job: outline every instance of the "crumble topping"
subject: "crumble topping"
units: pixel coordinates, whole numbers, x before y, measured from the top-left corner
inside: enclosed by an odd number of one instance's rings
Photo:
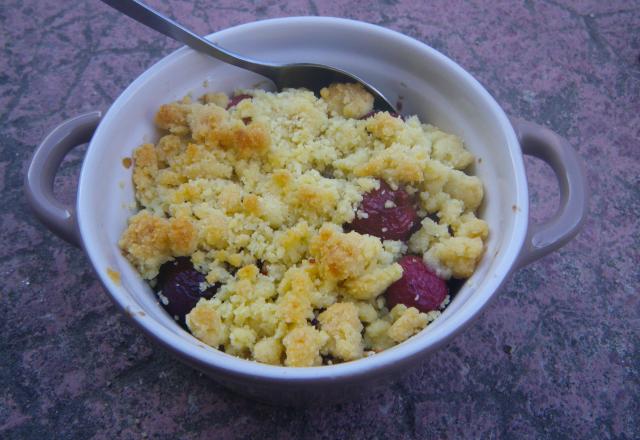
[[[238,91],[250,97],[235,100],[222,93],[208,93],[195,103],[188,99],[160,106],[154,121],[163,134],[156,144],[143,144],[133,153],[133,182],[140,211],[131,217],[119,243],[124,254],[145,280],[154,280],[163,264],[178,257],[190,257],[193,266],[206,277],[199,290],[218,286],[214,297],[200,299],[185,319],[188,329],[200,340],[227,353],[269,364],[301,367],[355,360],[388,348],[412,337],[440,315],[440,309],[424,313],[400,304],[388,310],[383,293],[404,274],[397,261],[408,252],[422,256],[425,263],[443,279],[470,277],[483,254],[488,225],[474,214],[484,197],[481,180],[463,172],[475,159],[457,136],[445,133],[413,116],[405,120],[382,111],[369,116],[373,109],[373,97],[358,84],[334,84],[322,90],[319,98],[309,91],[292,89],[277,93],[254,90]],[[354,218],[367,219],[369,214],[358,209],[364,195],[379,188],[382,180],[395,190],[402,186],[415,198],[422,221],[406,243],[344,229]],[[169,301],[166,290],[159,297],[165,307]],[[384,202],[384,209],[396,208],[395,202]]]

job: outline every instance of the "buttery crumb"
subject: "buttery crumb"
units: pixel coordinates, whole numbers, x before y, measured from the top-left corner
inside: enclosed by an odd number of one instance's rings
[[[114,270],[109,267],[107,267],[107,274],[110,279],[116,284],[120,284],[121,282],[121,276],[119,272]]]

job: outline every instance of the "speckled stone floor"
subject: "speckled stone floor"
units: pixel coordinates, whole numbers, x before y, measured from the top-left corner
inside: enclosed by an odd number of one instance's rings
[[[517,272],[481,318],[463,334],[428,359],[422,367],[366,400],[312,409],[285,409],[257,404],[230,393],[149,343],[115,308],[102,289],[82,253],[49,233],[28,212],[21,186],[28,159],[47,131],[68,117],[93,109],[105,109],[135,77],[178,45],[122,17],[98,1],[3,0],[0,4],[0,267],[4,281],[0,291],[0,438],[9,438],[365,438],[598,438],[640,439],[640,58],[640,3],[636,0],[535,0],[335,1],[153,0],[148,2],[203,34],[255,19],[296,15],[326,15],[356,18],[403,32],[444,52],[477,77],[509,113],[549,126],[569,139],[586,163],[592,194],[591,213],[581,234],[565,248]],[[534,218],[539,220],[552,214],[558,200],[551,170],[527,158]],[[72,200],[82,152],[69,156],[58,178],[60,197]]]

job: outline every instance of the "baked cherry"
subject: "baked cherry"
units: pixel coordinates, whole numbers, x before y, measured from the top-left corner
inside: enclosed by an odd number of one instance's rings
[[[408,307],[414,307],[421,312],[427,312],[438,309],[448,294],[448,288],[446,282],[440,278],[424,263],[422,259],[416,256],[409,255],[400,259],[399,263],[403,269],[403,274],[402,278],[390,285],[385,293],[387,307],[391,309],[398,304],[403,304]]]
[[[369,234],[385,240],[407,240],[413,231],[418,219],[417,213],[413,206],[411,198],[407,192],[400,188],[394,190],[382,180],[378,189],[365,194],[354,219],[346,228],[362,234]]]
[[[204,275],[196,270],[188,257],[179,257],[162,265],[157,278],[157,291],[162,305],[172,317],[177,317],[180,323],[184,324],[186,315],[193,309],[200,298],[205,298],[210,299],[216,292],[218,286],[212,286],[201,292],[200,287],[202,283],[206,283]]]
[[[247,94],[240,94],[234,96],[230,98],[227,106],[227,110],[235,106],[240,102],[245,99],[249,99],[253,97],[252,96]]]

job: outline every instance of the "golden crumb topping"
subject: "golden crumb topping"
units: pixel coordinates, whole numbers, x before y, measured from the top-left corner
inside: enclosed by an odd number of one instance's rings
[[[326,333],[321,332],[310,326],[305,325],[296,327],[288,333],[283,339],[286,356],[284,364],[288,366],[303,367],[316,366],[321,365],[322,359],[319,352],[329,339]]]
[[[428,318],[426,314],[420,312],[414,307],[407,308],[401,305],[397,305],[398,310],[392,310],[392,313],[396,312],[399,316],[387,331],[388,336],[395,342],[402,342],[424,328],[428,322]]]
[[[196,102],[187,98],[160,106],[154,120],[162,135],[156,142],[143,144],[133,152],[132,178],[140,211],[131,217],[119,243],[124,255],[146,280],[154,280],[161,265],[177,257],[190,257],[194,267],[204,275],[203,290],[216,284],[217,290],[212,299],[201,299],[186,317],[186,325],[196,338],[227,353],[269,364],[300,367],[355,360],[400,343],[423,329],[440,314],[439,310],[426,313],[400,305],[388,310],[383,294],[388,287],[404,275],[398,259],[407,252],[424,256],[424,261],[443,278],[471,276],[483,254],[488,225],[474,214],[484,198],[481,180],[464,172],[474,159],[460,138],[419,121],[415,115],[404,120],[383,111],[372,115],[373,97],[359,84],[334,84],[321,90],[319,97],[306,90],[287,90],[277,93],[254,90],[239,91],[250,98],[232,101],[225,93],[208,93]],[[367,214],[357,211],[365,194],[378,189],[382,180],[394,188],[403,185],[416,201],[422,221],[406,243],[345,230],[345,225]]]
[[[363,354],[362,334],[363,326],[358,315],[358,307],[353,303],[347,302],[333,304],[318,316],[321,329],[329,335],[329,340],[326,349],[329,354],[335,357],[346,361],[361,358]]]
[[[330,114],[342,116],[346,118],[360,118],[373,110],[374,97],[366,91],[361,84],[346,84],[336,83],[324,88],[320,92],[321,98],[327,103]]]

